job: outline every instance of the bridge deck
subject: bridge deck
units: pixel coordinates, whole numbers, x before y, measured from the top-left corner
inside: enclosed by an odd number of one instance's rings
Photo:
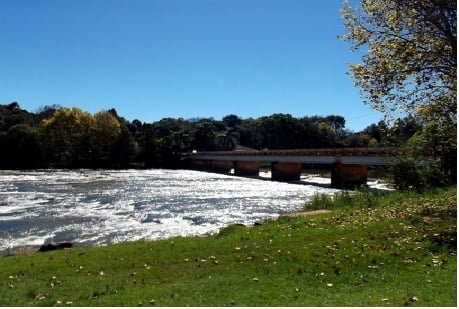
[[[310,163],[321,164],[332,164],[338,162],[345,164],[385,165],[391,164],[401,152],[401,148],[343,148],[321,149],[296,149],[288,150],[234,151],[197,152],[190,155],[191,159],[205,160],[247,161],[270,162]]]

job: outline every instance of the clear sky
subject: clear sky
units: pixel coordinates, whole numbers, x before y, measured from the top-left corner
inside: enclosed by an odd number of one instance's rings
[[[0,0],[0,104],[8,104],[16,100],[22,108],[35,112],[41,106],[54,104],[80,108],[91,113],[112,108],[128,120],[138,119],[144,122],[154,122],[166,117],[183,118],[212,117],[218,120],[229,114],[235,114],[243,118],[266,116],[276,113],[288,113],[296,117],[333,114],[345,116],[346,128],[357,131],[379,121],[383,115],[364,105],[347,72],[347,64],[360,59],[348,50],[348,44],[337,39],[344,31],[339,13],[343,0],[58,0]]]

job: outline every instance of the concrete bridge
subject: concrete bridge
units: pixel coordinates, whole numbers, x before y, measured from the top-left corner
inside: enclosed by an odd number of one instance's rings
[[[194,152],[190,154],[191,164],[193,169],[215,172],[220,172],[229,173],[232,168],[234,168],[234,174],[241,176],[258,176],[260,168],[262,162],[271,164],[271,174],[272,180],[283,181],[292,181],[299,180],[303,164],[318,164],[329,165],[331,168],[331,183],[332,187],[338,188],[359,186],[367,183],[367,176],[368,166],[388,166],[401,152],[401,148],[387,148],[347,148],[313,149],[271,150],[264,150],[260,151],[254,150],[199,152]]]

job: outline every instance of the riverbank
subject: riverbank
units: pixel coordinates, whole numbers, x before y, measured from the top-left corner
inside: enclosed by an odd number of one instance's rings
[[[457,210],[456,187],[423,195],[411,194],[390,204],[373,203],[376,207],[335,209],[328,213],[294,217],[282,216],[255,226],[232,225],[209,237],[178,237],[157,241],[139,241],[99,247],[80,247],[66,250],[0,258],[0,304],[6,306],[253,306],[456,306],[457,276],[456,238]]]

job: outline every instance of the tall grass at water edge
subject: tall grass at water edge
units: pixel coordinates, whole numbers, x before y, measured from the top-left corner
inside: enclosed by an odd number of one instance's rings
[[[354,191],[345,190],[337,192],[332,195],[322,193],[314,195],[311,200],[305,203],[303,207],[303,211],[314,210],[319,210],[323,209],[328,210],[338,210],[370,208],[388,205],[404,200],[408,200],[425,196],[435,195],[440,192],[444,191],[444,189],[430,189],[424,192],[408,191],[391,191],[362,188]],[[454,188],[445,190],[455,190]]]

